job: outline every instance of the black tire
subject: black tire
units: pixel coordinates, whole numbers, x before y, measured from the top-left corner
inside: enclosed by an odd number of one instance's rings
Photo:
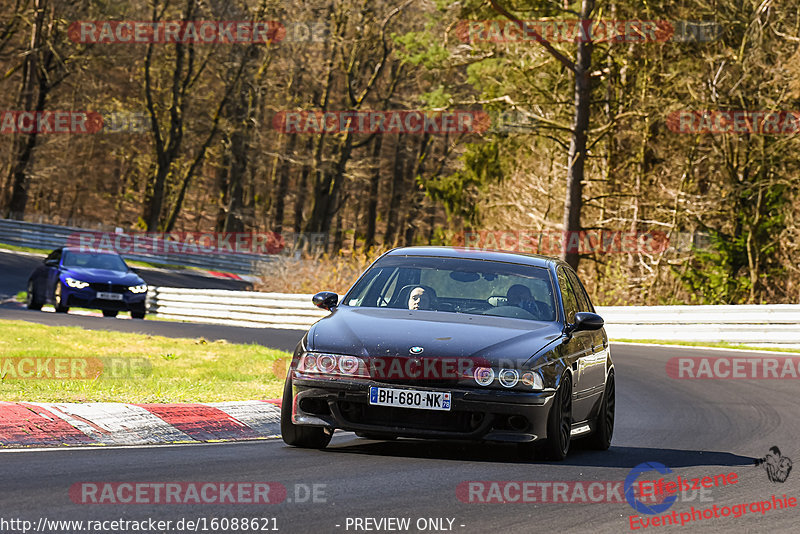
[[[64,304],[62,300],[62,285],[60,281],[56,282],[56,287],[54,291],[53,299],[55,311],[59,313],[67,313],[69,310],[69,306]]]
[[[131,311],[131,315],[132,319],[144,319],[145,317],[146,312],[144,311]]]
[[[607,378],[604,395],[596,421],[596,428],[593,434],[586,438],[585,442],[588,447],[597,450],[607,450],[610,446],[613,435],[615,414],[615,383],[614,374],[612,371]]]
[[[36,296],[35,286],[33,282],[29,281],[27,286],[26,303],[27,308],[33,310],[42,310],[43,302],[37,299]]]
[[[329,443],[332,437],[332,431],[328,429],[320,427],[313,427],[296,425],[291,422],[293,396],[292,395],[292,387],[290,378],[287,376],[284,389],[281,411],[281,432],[283,441],[288,445],[303,448],[307,448],[324,449]]]
[[[572,387],[570,375],[565,374],[553,400],[553,405],[550,410],[547,426],[547,439],[542,448],[542,452],[547,459],[555,461],[561,461],[565,459],[569,451],[571,440],[572,414]]]
[[[118,315],[118,311],[112,310],[102,310],[103,316],[106,317],[114,318]]]

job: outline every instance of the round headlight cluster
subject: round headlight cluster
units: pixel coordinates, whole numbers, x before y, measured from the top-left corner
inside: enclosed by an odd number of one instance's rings
[[[340,356],[339,359],[338,367],[341,372],[345,374],[354,374],[358,371],[359,365],[359,361],[356,357],[350,356]]]
[[[498,379],[501,385],[507,388],[511,388],[515,386],[519,381],[519,374],[517,370],[511,369],[502,369],[498,375]]]
[[[335,371],[337,367],[337,362],[335,357],[327,354],[323,354],[317,358],[317,366],[319,370],[325,373],[331,373]]]
[[[500,385],[506,388],[512,388],[516,386],[520,383],[534,390],[543,390],[543,382],[541,376],[537,373],[528,371],[521,375],[518,370],[505,368],[501,369],[495,374],[494,369],[487,367],[478,367],[474,369],[473,378],[478,385],[486,387],[493,383],[496,376]]]
[[[349,376],[364,376],[362,369],[367,368],[361,359],[353,356],[345,355],[323,354],[307,353],[302,356],[298,365],[298,371],[306,373]]]
[[[474,370],[473,376],[475,380],[479,385],[484,386],[489,386],[493,381],[495,376],[494,371],[492,368],[479,367]]]
[[[301,364],[302,370],[310,372],[317,372],[317,367],[316,356],[308,354],[302,358]]]

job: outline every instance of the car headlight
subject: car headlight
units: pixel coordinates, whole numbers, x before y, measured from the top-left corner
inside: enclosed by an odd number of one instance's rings
[[[510,388],[514,387],[519,381],[519,374],[517,370],[513,369],[502,369],[498,376],[498,380],[503,387]]]
[[[82,289],[89,286],[89,283],[72,278],[66,277],[64,281],[68,287],[79,289]]]
[[[543,390],[543,382],[541,376],[537,373],[527,372],[522,375],[521,381],[523,385],[530,387],[534,390]]]
[[[474,369],[473,377],[476,383],[481,386],[486,387],[492,386],[496,377],[499,384],[504,388],[528,391],[543,391],[543,381],[541,375],[537,372],[526,371],[520,377],[520,373],[517,369],[502,368],[496,371],[492,368],[488,367],[478,367]]]
[[[495,375],[493,368],[477,367],[474,371],[473,376],[475,380],[479,385],[484,386],[489,386],[493,382]]]
[[[324,353],[304,353],[300,359],[297,369],[300,373],[336,376],[341,376],[365,378],[370,378],[366,371],[366,363],[360,358],[348,355],[340,355]]]
[[[148,288],[149,287],[145,284],[141,284],[143,285],[131,286],[127,289],[134,294],[138,294],[147,292]]]

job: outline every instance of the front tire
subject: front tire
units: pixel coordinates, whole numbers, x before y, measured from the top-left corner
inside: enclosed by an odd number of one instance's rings
[[[610,446],[613,435],[615,414],[615,382],[613,370],[607,378],[605,391],[602,403],[596,421],[596,429],[594,433],[586,439],[587,445],[593,449],[598,450],[607,450]]]
[[[62,285],[60,281],[58,281],[55,288],[54,293],[53,299],[54,303],[55,311],[59,313],[67,313],[69,310],[69,306],[64,303],[63,300]]]
[[[303,448],[307,448],[324,449],[329,443],[332,437],[332,431],[326,428],[295,425],[291,420],[293,399],[291,378],[287,374],[284,390],[281,409],[281,432],[283,441],[288,445]]]
[[[105,317],[114,318],[118,315],[118,311],[112,310],[102,310],[103,316]]]
[[[36,296],[35,286],[33,282],[29,281],[27,286],[26,303],[27,308],[33,310],[42,310],[43,302],[37,299]]]
[[[565,459],[569,451],[571,440],[572,416],[572,385],[570,376],[565,374],[554,398],[553,405],[550,410],[547,426],[548,439],[541,449],[546,458],[555,461],[561,461]]]
[[[145,317],[145,311],[131,311],[131,315],[132,319],[144,319]]]

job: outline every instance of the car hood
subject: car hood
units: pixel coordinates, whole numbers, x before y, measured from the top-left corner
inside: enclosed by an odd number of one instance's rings
[[[115,271],[103,269],[85,268],[79,268],[72,267],[64,269],[64,274],[75,278],[85,282],[96,283],[108,283],[117,284],[138,285],[145,283],[136,273],[130,272]]]
[[[310,330],[307,338],[309,350],[366,357],[392,356],[397,357],[416,356],[410,353],[411,347],[422,347],[421,357],[462,358],[466,357],[477,358],[493,363],[511,360],[523,363],[544,347],[561,336],[561,325],[554,322],[542,322],[486,316],[443,312],[369,308],[355,308],[340,306],[329,316],[317,322]]]

